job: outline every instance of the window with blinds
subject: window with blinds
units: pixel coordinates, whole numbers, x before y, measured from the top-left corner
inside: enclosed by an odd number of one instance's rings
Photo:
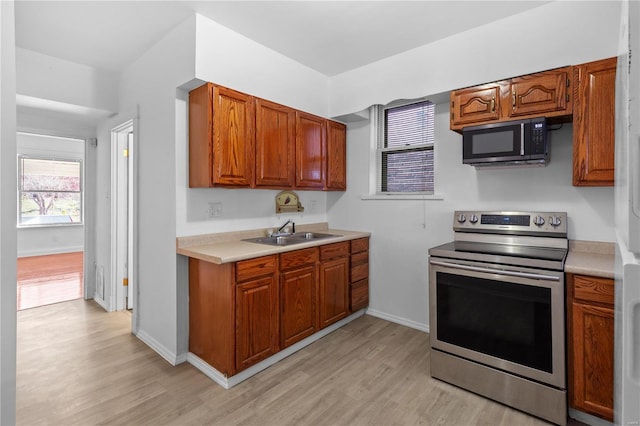
[[[434,190],[434,122],[435,104],[429,101],[421,101],[392,107],[380,108],[377,159],[379,175],[377,192],[389,194],[394,193],[410,193],[433,194]]]

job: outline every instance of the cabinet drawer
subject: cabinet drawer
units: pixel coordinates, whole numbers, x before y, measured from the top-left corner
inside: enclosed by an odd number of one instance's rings
[[[239,282],[252,278],[270,274],[276,272],[277,260],[276,255],[272,255],[236,262],[236,281]]]
[[[352,312],[362,309],[368,306],[369,300],[369,292],[368,279],[364,279],[350,285],[350,308]]]
[[[349,242],[348,241],[320,246],[320,260],[325,260],[341,256],[345,256],[349,254]]]
[[[280,269],[284,270],[309,264],[317,263],[318,259],[318,247],[312,247],[312,248],[297,250],[290,252],[280,254]]]
[[[365,251],[368,251],[369,247],[369,238],[360,238],[362,239],[351,240],[351,253],[357,253]]]
[[[614,304],[614,280],[605,278],[575,275],[573,281],[574,289],[574,298],[590,301],[604,303],[612,305]]]
[[[369,267],[368,262],[363,264],[351,267],[350,274],[350,282],[354,283],[363,279],[368,278],[369,274]]]
[[[369,255],[368,251],[358,253],[351,255],[351,266],[352,268],[356,266],[362,265],[366,263],[368,263]]]

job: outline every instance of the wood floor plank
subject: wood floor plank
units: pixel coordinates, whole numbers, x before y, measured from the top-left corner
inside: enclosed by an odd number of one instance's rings
[[[384,425],[546,425],[543,421],[429,377],[428,334],[366,315],[283,360],[231,389],[225,390],[187,363],[173,367],[130,333],[131,316],[123,312],[106,313],[92,301],[77,300],[18,312],[17,418],[19,425]]]

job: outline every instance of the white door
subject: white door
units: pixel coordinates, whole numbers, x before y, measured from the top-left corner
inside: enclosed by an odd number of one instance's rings
[[[135,191],[136,185],[135,172],[136,120],[132,120],[112,130],[112,191],[111,204],[112,218],[111,225],[112,233],[111,304],[111,310],[133,309],[133,330],[136,331],[136,276],[135,272],[136,258],[136,240],[135,235],[136,225],[135,218],[136,195]]]

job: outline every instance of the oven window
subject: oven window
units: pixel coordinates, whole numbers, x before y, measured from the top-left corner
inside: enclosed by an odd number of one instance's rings
[[[437,272],[437,339],[447,343],[547,372],[552,373],[551,289]]]

